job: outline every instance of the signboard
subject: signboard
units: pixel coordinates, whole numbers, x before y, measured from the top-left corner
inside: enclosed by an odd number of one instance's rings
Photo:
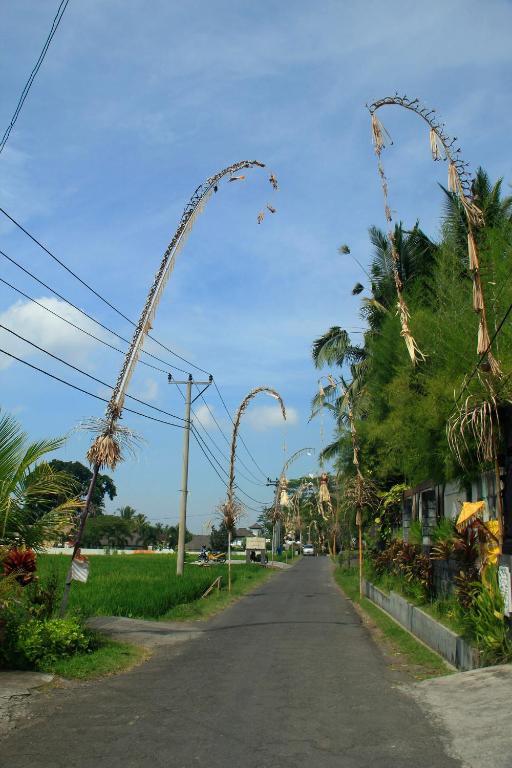
[[[266,541],[264,537],[247,537],[246,542],[246,550],[266,550]]]
[[[512,612],[512,601],[511,578],[511,574],[509,568],[506,566],[499,566],[498,571],[498,578],[500,590],[504,601],[504,614],[509,617]]]

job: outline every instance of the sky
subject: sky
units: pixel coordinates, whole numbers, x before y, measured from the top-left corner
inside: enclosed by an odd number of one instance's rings
[[[152,332],[158,340],[213,376],[231,414],[253,386],[272,386],[280,392],[289,413],[285,427],[275,402],[260,394],[243,417],[241,432],[249,451],[239,444],[238,493],[248,506],[243,524],[251,524],[274,491],[264,483],[278,475],[287,457],[305,445],[319,451],[333,433],[330,420],[307,422],[319,374],[311,363],[311,342],[334,324],[349,330],[355,343],[361,339],[360,297],[350,295],[371,256],[367,227],[385,224],[366,104],[398,90],[436,108],[450,134],[456,136],[472,169],[482,165],[492,177],[511,181],[512,108],[510,104],[512,4],[509,0],[434,0],[427,3],[334,0],[274,2],[133,0],[71,0],[0,160],[0,206],[129,318],[138,318],[155,272],[191,194],[203,180],[235,161],[258,159],[267,167],[248,171],[244,181],[222,184],[195,224],[163,294]],[[92,436],[80,424],[103,413],[104,404],[0,354],[0,406],[18,419],[32,439],[66,434],[60,458],[83,461]],[[438,234],[446,165],[431,162],[427,130],[415,116],[390,106],[379,113],[394,142],[383,155],[394,216],[411,227],[417,219],[433,238]],[[108,511],[128,503],[153,520],[172,524],[178,520],[183,430],[126,413],[122,422],[141,437],[140,447],[113,473],[118,492]],[[107,384],[115,382],[123,357],[0,284],[0,323]],[[0,134],[8,124],[26,80],[40,52],[58,5],[57,0],[7,0],[3,5],[0,39]],[[93,295],[0,214],[0,248],[68,300],[122,336],[130,339],[132,327]],[[215,516],[226,488],[192,439],[190,461],[188,527],[199,534]],[[127,346],[0,256],[0,276],[50,309],[121,349]],[[183,416],[183,398],[164,373],[139,364],[129,393],[161,409]],[[0,347],[102,398],[109,390],[0,330]],[[228,446],[201,398],[194,405],[196,428],[226,471]],[[231,423],[214,387],[203,396],[228,439]],[[206,376],[149,341],[144,348],[161,358],[202,380]],[[305,452],[293,467],[296,474],[318,473],[317,458]],[[277,193],[267,181],[270,171],[279,179]],[[349,244],[351,256],[338,254],[340,244]],[[256,222],[259,210],[267,212],[262,224]],[[141,405],[145,413],[168,418]]]

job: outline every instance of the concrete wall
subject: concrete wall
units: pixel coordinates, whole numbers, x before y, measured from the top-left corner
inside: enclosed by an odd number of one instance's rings
[[[406,629],[439,654],[454,666],[463,671],[474,669],[480,666],[478,653],[463,637],[456,634],[419,608],[413,605],[401,596],[394,592],[387,594],[368,581],[364,581],[364,590],[367,597],[391,616]]]

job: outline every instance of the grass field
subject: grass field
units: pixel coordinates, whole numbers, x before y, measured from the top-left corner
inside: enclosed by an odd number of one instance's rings
[[[72,582],[69,610],[78,612],[83,616],[107,615],[149,619],[178,618],[184,613],[183,607],[199,600],[204,592],[218,576],[222,577],[222,594],[227,586],[227,565],[200,567],[187,563],[183,577],[176,577],[176,555],[143,555],[115,556],[90,556],[90,575],[87,583]],[[42,584],[53,574],[57,576],[59,584],[63,585],[70,560],[69,556],[59,555],[38,555],[38,572]],[[255,565],[237,565],[232,568],[233,594],[240,594],[269,572]]]

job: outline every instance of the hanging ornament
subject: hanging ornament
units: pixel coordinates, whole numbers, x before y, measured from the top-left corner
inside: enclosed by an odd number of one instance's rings
[[[319,498],[320,502],[325,503],[330,503],[330,495],[328,487],[328,477],[327,473],[323,473],[320,478]]]
[[[289,498],[287,490],[287,481],[284,477],[281,480],[280,504],[280,506],[285,508],[289,508],[290,504]]]

